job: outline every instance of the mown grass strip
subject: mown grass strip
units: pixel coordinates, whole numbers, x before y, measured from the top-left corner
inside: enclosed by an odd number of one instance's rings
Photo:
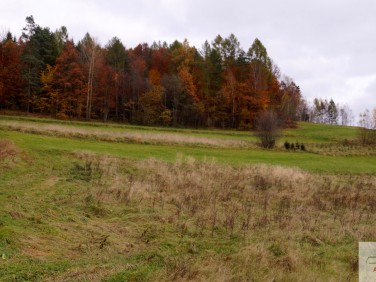
[[[303,152],[290,152],[253,149],[203,148],[188,147],[169,145],[170,146],[157,145],[113,143],[90,140],[81,140],[66,138],[37,135],[1,130],[0,137],[5,137],[14,141],[17,145],[31,153],[52,150],[71,152],[76,151],[87,151],[121,157],[127,157],[137,159],[153,158],[170,161],[175,160],[177,155],[191,156],[198,159],[213,158],[221,163],[233,165],[241,165],[261,163],[294,167],[299,167],[305,170],[316,172],[322,172],[360,174],[376,174],[376,158],[351,156],[352,157],[342,157],[326,156]]]

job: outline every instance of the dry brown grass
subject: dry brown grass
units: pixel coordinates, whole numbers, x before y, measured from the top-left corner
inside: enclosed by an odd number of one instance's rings
[[[0,141],[2,153],[6,157],[0,161],[0,173],[2,209],[3,216],[0,221],[0,248],[5,257],[0,266],[0,275],[11,281],[103,281],[110,277],[115,281],[328,281],[352,281],[357,279],[357,241],[376,241],[376,176],[364,175],[340,175],[310,173],[299,169],[265,165],[231,166],[218,163],[210,159],[202,161],[180,156],[174,163],[155,160],[131,160],[88,153],[51,150],[29,151],[23,141],[20,145],[32,157],[24,158],[25,153],[8,141]],[[144,132],[142,136],[119,136],[108,130],[75,129],[69,126],[50,126],[22,123],[1,123],[3,127],[40,134],[106,140],[113,142],[154,142],[162,144],[187,144],[185,134],[155,135]],[[203,146],[243,146],[236,143],[209,138],[223,143],[208,143],[206,139],[192,137],[191,144]],[[323,147],[319,154],[340,154],[331,147]],[[7,166],[7,173],[1,174],[3,166]],[[163,141],[151,141],[156,136]]]
[[[306,150],[309,152],[322,155],[329,156],[365,156],[369,157],[376,156],[376,146],[363,146],[355,142],[351,143],[330,143],[326,144],[322,143],[321,144],[317,143],[306,144]]]
[[[0,126],[5,129],[18,131],[28,133],[48,135],[64,137],[69,137],[87,139],[92,139],[104,141],[115,142],[143,143],[152,144],[170,144],[193,145],[199,145],[207,147],[232,148],[246,148],[255,147],[255,145],[249,142],[238,140],[228,140],[217,138],[210,138],[174,133],[156,133],[134,132],[118,132],[102,130],[86,129],[61,125],[57,125],[37,124],[13,121],[1,121]]]
[[[306,281],[329,281],[355,279],[356,273],[353,267],[356,262],[356,247],[358,241],[375,240],[376,180],[375,176],[343,176],[311,174],[297,169],[262,165],[237,168],[218,164],[214,161],[208,160],[203,162],[181,157],[173,164],[151,159],[138,162],[78,153],[79,159],[91,164],[99,177],[92,177],[87,212],[97,217],[106,217],[116,205],[124,205],[136,210],[142,222],[153,220],[146,229],[130,225],[126,227],[127,238],[132,238],[133,253],[153,244],[157,245],[167,237],[166,232],[159,233],[167,226],[172,227],[178,238],[192,238],[192,242],[179,257],[164,257],[165,266],[154,279],[165,281],[205,281],[209,280],[224,281],[301,281],[304,276]],[[226,252],[203,251],[199,241],[216,241],[220,244],[227,240],[238,246],[237,250]],[[111,249],[121,250],[121,235],[115,231],[111,236]],[[142,214],[152,212],[152,219],[142,218]]]
[[[16,164],[19,156],[24,159],[26,160],[27,158],[25,154],[20,155],[20,151],[14,143],[8,140],[2,139],[0,139],[0,176],[2,175],[1,174],[8,170]]]
[[[43,281],[47,281],[56,282],[58,281],[62,282],[79,281],[102,281],[112,273],[121,270],[117,267],[112,265],[96,265],[98,266],[93,266],[85,268],[86,269],[80,268],[72,269],[70,272],[62,275],[55,276],[52,278],[48,278]]]
[[[1,140],[0,138],[0,161],[7,159],[14,159],[18,153],[19,151],[15,145],[10,141],[6,140]]]

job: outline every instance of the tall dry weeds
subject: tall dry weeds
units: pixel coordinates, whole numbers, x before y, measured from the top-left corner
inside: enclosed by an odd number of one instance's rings
[[[312,281],[318,278],[317,273],[308,269],[317,269],[327,262],[324,257],[312,257],[315,248],[333,248],[347,244],[355,247],[358,241],[375,240],[376,180],[374,176],[317,175],[308,173],[298,169],[263,165],[242,167],[233,167],[219,164],[212,160],[198,161],[192,158],[179,157],[175,164],[152,159],[141,161],[120,160],[107,158],[97,160],[103,168],[102,181],[94,180],[93,196],[104,205],[125,204],[142,210],[151,209],[157,213],[160,221],[173,225],[180,237],[224,238],[228,240],[243,241],[240,251],[231,255],[223,267],[222,276],[213,276],[215,265],[197,265],[193,263],[190,269],[181,269],[179,262],[174,263],[172,269],[167,269],[162,279],[170,280],[179,277],[183,280],[205,280],[211,278],[227,280],[243,280],[286,279],[287,276],[294,280],[303,275],[310,275]],[[349,261],[349,268],[344,271],[344,275],[356,275],[352,272]],[[221,263],[224,258],[217,255],[213,262]],[[91,155],[80,155],[84,159],[99,158]]]
[[[19,155],[22,159],[26,160],[26,155],[24,155],[24,154],[20,156],[20,151],[18,147],[15,144],[8,140],[2,139],[0,139],[0,175],[5,171],[6,171],[13,167],[17,162]]]
[[[11,141],[7,140],[1,140],[0,138],[0,161],[9,158],[13,159],[18,153],[19,151],[17,148]]]

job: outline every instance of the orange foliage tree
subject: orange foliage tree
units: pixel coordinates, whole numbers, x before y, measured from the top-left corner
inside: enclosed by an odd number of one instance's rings
[[[120,40],[114,36],[103,49],[89,33],[76,45],[68,39],[67,29],[63,27],[52,34],[48,28],[42,28],[35,24],[32,16],[30,16],[21,41],[17,42],[10,36],[0,42],[0,108],[24,110],[50,114],[62,118],[85,118],[122,120],[134,123],[159,125],[225,127],[247,129],[255,127],[259,113],[272,110],[277,116],[279,124],[292,125],[298,117],[297,113],[301,103],[301,89],[290,79],[281,80],[280,72],[269,56],[265,47],[260,40],[255,39],[248,52],[244,51],[235,35],[231,34],[226,38],[219,35],[210,43],[206,40],[201,50],[189,45],[188,39],[182,42],[176,41],[169,45],[167,43],[139,44],[134,48],[126,49]]]
[[[57,59],[56,67],[54,75],[54,80],[56,95],[55,99],[51,103],[52,107],[51,108],[53,113],[59,118],[76,117],[81,118],[85,112],[85,101],[87,97],[87,85],[86,83],[83,69],[80,63],[79,55],[72,41],[68,41]]]

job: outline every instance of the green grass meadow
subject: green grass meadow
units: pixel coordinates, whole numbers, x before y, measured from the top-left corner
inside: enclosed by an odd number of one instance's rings
[[[296,128],[282,131],[276,149],[266,150],[257,147],[257,138],[249,131],[159,128],[112,124],[75,122],[25,117],[0,116],[0,281],[357,281],[357,241],[376,241],[375,215],[376,197],[376,149],[357,146],[357,128],[301,123]],[[306,150],[284,150],[284,141],[305,144]],[[141,134],[128,141],[122,137],[123,133]],[[163,135],[169,135],[169,141],[164,144]],[[116,133],[118,137],[111,139],[111,135]]]

